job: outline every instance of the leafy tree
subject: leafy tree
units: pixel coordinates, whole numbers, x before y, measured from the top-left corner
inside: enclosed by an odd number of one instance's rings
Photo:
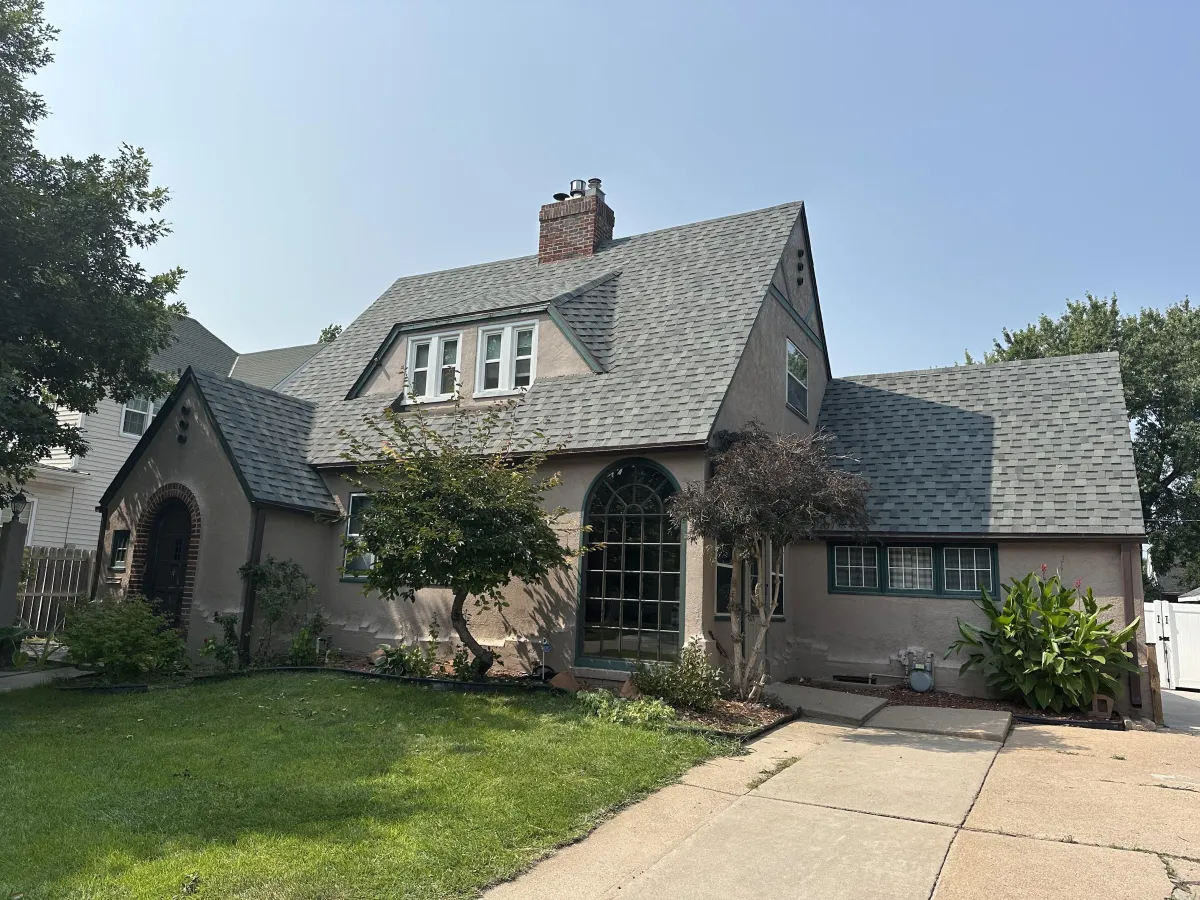
[[[1065,314],[1056,320],[1043,315],[1038,322],[1012,333],[1006,329],[984,358],[985,362],[1040,358],[1079,353],[1119,351],[1126,404],[1133,427],[1134,453],[1145,521],[1155,568],[1162,572],[1178,564],[1185,566],[1191,579],[1200,581],[1200,310],[1192,307],[1187,299],[1161,310],[1146,307],[1134,315],[1120,315],[1116,296],[1104,300],[1087,293],[1085,301],[1068,301]]]
[[[320,333],[318,340],[319,343],[333,343],[343,330],[343,326],[335,324],[330,324],[323,328]]]
[[[34,464],[56,446],[81,456],[88,450],[79,427],[59,423],[55,405],[90,413],[104,397],[158,396],[170,388],[167,377],[150,369],[151,356],[170,342],[173,321],[184,307],[164,302],[184,277],[181,268],[150,277],[130,256],[130,250],[145,250],[170,231],[165,222],[154,217],[168,200],[167,190],[149,185],[150,164],[142,150],[123,145],[115,159],[43,156],[33,145],[33,127],[48,112],[41,97],[27,88],[24,81],[52,60],[48,46],[57,32],[44,21],[41,0],[0,0],[0,248],[0,471],[0,505],[6,505],[31,474]]]
[[[832,437],[823,431],[808,435],[771,433],[753,422],[742,432],[719,432],[712,457],[713,475],[705,482],[691,482],[671,499],[671,516],[678,521],[688,521],[689,538],[731,547],[733,564],[729,606],[733,651],[731,684],[740,697],[756,698],[764,681],[766,641],[773,611],[780,601],[773,578],[767,577],[769,556],[798,541],[814,539],[829,531],[865,532],[869,524],[866,500],[868,485],[864,478],[838,466],[848,460],[831,454]],[[757,633],[748,655],[743,650],[742,562],[754,559],[760,576],[752,588],[751,612],[757,615]]]
[[[543,495],[561,482],[558,473],[548,477],[539,474],[549,455],[540,435],[518,437],[512,415],[519,403],[515,401],[470,410],[457,404],[449,414],[429,415],[418,405],[403,413],[387,410],[382,419],[366,418],[371,437],[365,440],[343,433],[351,447],[344,457],[356,466],[355,481],[369,497],[357,539],[346,542],[351,553],[374,556],[366,578],[365,591],[376,590],[386,599],[415,599],[415,592],[428,587],[446,587],[452,592],[451,625],[472,656],[475,675],[482,678],[494,662],[494,654],[472,636],[463,607],[469,597],[479,609],[506,606],[501,589],[514,578],[534,584],[568,563],[574,554],[559,542],[555,526],[566,510],[545,511]]]

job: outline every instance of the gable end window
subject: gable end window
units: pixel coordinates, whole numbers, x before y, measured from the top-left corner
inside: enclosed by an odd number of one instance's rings
[[[854,545],[829,543],[829,590],[834,593],[856,593],[957,598],[978,597],[984,589],[994,596],[999,584],[996,545],[915,544],[911,543]]]
[[[363,580],[375,562],[374,555],[370,553],[352,555],[351,549],[347,547],[344,551],[343,574],[343,579],[356,580]],[[356,540],[361,534],[362,513],[368,508],[371,499],[365,494],[351,494],[349,500],[349,512],[346,523],[346,540]]]
[[[459,385],[461,344],[461,333],[450,333],[409,338],[406,398],[416,402],[440,401],[452,399]]]
[[[475,396],[516,392],[531,386],[535,375],[536,322],[479,328],[478,359]]]
[[[154,405],[150,400],[143,398],[134,398],[125,403],[123,409],[120,428],[121,435],[132,437],[142,437],[155,413]]]
[[[792,341],[787,340],[786,390],[786,402],[788,407],[802,416],[808,417],[808,359],[804,354]]]

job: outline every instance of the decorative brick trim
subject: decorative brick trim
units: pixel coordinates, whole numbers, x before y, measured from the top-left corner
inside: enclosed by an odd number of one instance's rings
[[[171,499],[182,501],[188,509],[190,517],[190,536],[183,588],[181,592],[179,631],[186,637],[189,625],[201,530],[201,517],[198,503],[191,490],[181,483],[169,483],[161,486],[147,499],[132,537],[130,591],[144,593],[145,589],[149,537],[156,518],[163,505]]]

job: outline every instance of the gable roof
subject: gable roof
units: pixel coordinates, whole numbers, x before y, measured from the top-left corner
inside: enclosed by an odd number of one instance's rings
[[[238,355],[228,372],[229,377],[257,386],[274,389],[316,355],[327,344],[315,343],[306,345],[273,349]]]
[[[799,202],[757,211],[613,240],[604,244],[593,256],[542,265],[532,256],[399,279],[322,352],[283,386],[287,392],[318,405],[308,458],[313,464],[338,465],[346,442],[337,435],[340,428],[355,429],[363,412],[378,412],[396,398],[384,395],[354,396],[388,340],[420,323],[485,319],[514,308],[545,308],[580,345],[594,373],[537,379],[527,393],[517,418],[570,451],[702,444],[706,442],[754,321],[789,236],[804,208]]]
[[[341,511],[319,474],[305,461],[304,447],[313,424],[314,405],[305,401],[209,372],[188,368],[101,498],[101,505],[107,505],[119,486],[138,461],[163,423],[173,418],[175,404],[187,385],[194,383],[216,428],[222,445],[248,498],[253,502],[340,515]]]
[[[883,533],[1126,535],[1135,539],[1145,532],[1117,353],[1098,354],[833,379],[823,398],[819,422],[835,435],[837,452],[858,460],[846,466],[865,475],[871,486],[868,502],[873,530]]]
[[[153,356],[151,366],[159,371],[180,373],[190,366],[213,371],[228,372],[237,356],[235,351],[193,318],[181,315],[173,325],[174,342]]]

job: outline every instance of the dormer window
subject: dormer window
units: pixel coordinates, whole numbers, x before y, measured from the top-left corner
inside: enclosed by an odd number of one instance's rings
[[[478,369],[476,377],[476,396],[496,395],[510,393],[529,387],[535,378],[536,323],[529,322],[481,328],[479,334]]]
[[[415,402],[426,402],[452,399],[459,383],[461,333],[454,333],[422,336],[409,339],[407,397]]]

